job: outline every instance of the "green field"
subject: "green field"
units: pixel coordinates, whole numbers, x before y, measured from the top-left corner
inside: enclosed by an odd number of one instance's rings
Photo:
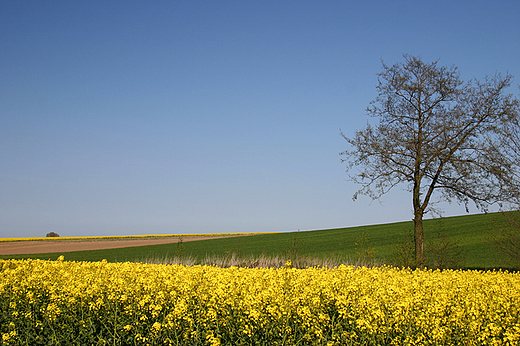
[[[334,257],[346,259],[351,264],[362,263],[367,261],[378,264],[402,264],[404,249],[410,249],[413,224],[412,221],[386,224],[323,230],[280,233],[184,242],[181,244],[168,244],[101,250],[71,252],[63,253],[66,260],[75,260],[98,261],[104,259],[110,262],[159,260],[170,257],[188,256],[198,262],[208,256],[226,257],[232,254],[239,256],[277,256],[288,259],[297,257],[330,258]],[[491,244],[491,234],[507,223],[501,213],[491,213],[424,220],[426,249],[429,256],[429,263],[432,267],[435,260],[444,260],[452,267],[488,269],[493,268],[513,268],[509,258]],[[25,258],[56,259],[61,253],[18,255],[2,255],[0,259],[20,259]]]

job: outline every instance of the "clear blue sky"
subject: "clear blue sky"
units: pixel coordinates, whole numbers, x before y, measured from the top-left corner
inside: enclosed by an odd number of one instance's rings
[[[0,237],[43,236],[52,230],[63,236],[180,233],[284,231],[331,228],[412,219],[410,194],[399,187],[382,199],[382,205],[362,197],[355,202],[350,199],[358,187],[348,180],[339,153],[347,148],[339,129],[349,136],[368,122],[365,109],[376,94],[377,73],[381,71],[381,59],[390,64],[403,61],[402,54],[420,55],[425,61],[439,60],[442,65],[458,65],[464,80],[507,71],[516,77],[511,93],[517,94],[520,81],[520,1],[442,1],[0,1]],[[465,213],[463,206],[444,205],[445,216]]]

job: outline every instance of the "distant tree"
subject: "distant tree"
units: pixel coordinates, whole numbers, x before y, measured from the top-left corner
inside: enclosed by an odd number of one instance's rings
[[[47,233],[46,237],[59,237],[59,234],[58,234],[54,232],[49,232],[51,233]]]
[[[404,55],[405,62],[389,66],[383,63],[382,72],[378,74],[377,96],[367,109],[367,114],[380,120],[375,126],[369,124],[350,138],[341,133],[351,148],[341,153],[347,157],[341,161],[347,162],[347,173],[355,167],[359,170],[349,175],[350,179],[361,186],[352,199],[361,194],[376,200],[399,184],[405,183],[412,196],[414,231],[415,257],[418,266],[424,267],[424,245],[423,216],[432,209],[432,197],[435,191],[439,193],[439,198],[450,202],[455,200],[466,205],[472,200],[479,209],[486,211],[489,205],[503,201],[518,200],[519,192],[518,165],[513,162],[507,150],[501,152],[501,144],[508,142],[511,131],[517,129],[513,124],[518,124],[519,100],[504,91],[510,86],[512,75],[487,77],[483,82],[474,80],[463,83],[456,67],[438,66],[437,62],[425,63],[418,57]]]

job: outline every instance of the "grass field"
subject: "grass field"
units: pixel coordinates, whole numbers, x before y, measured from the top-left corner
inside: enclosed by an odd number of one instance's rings
[[[336,257],[345,259],[354,264],[360,261],[383,264],[401,264],[407,253],[403,249],[410,249],[413,222],[406,222],[324,230],[252,235],[245,237],[214,239],[187,242],[180,244],[167,244],[111,249],[71,252],[63,253],[66,260],[98,261],[104,259],[110,262],[161,260],[170,257],[188,256],[199,262],[208,256],[216,256],[225,257],[233,254],[237,256],[275,256],[291,259],[300,256],[319,258]],[[494,268],[511,268],[512,265],[504,254],[491,245],[491,233],[506,223],[501,213],[491,213],[425,220],[424,224],[425,230],[426,247],[429,252],[430,266],[435,259],[443,258],[449,262],[448,266],[467,268],[489,269]],[[0,259],[22,259],[26,258],[55,259],[62,253],[47,254],[15,255],[0,256]]]

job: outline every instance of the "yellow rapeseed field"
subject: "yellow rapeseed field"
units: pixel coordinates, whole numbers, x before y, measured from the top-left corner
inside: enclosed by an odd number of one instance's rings
[[[0,332],[2,345],[325,345],[520,345],[520,274],[504,272],[411,270],[388,267],[371,268],[346,266],[326,268],[293,269],[289,263],[283,268],[249,268],[144,264],[136,263],[72,262],[61,259],[57,261],[27,260],[0,260]]]

